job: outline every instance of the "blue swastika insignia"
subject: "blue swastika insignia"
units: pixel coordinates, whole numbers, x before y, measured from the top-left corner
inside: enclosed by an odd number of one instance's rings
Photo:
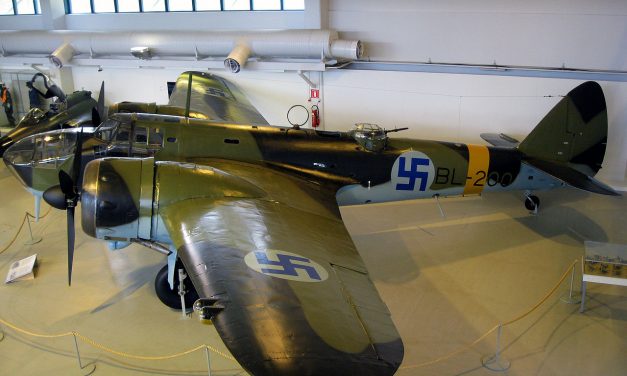
[[[255,251],[251,252],[245,256],[244,260],[248,267],[260,273],[277,278],[303,282],[320,282],[328,279],[328,273],[321,265],[306,257],[288,252],[268,249],[264,251]]]
[[[419,191],[426,191],[427,182],[429,175],[427,171],[418,171],[419,166],[429,166],[430,160],[425,158],[411,158],[410,163],[410,168],[406,170],[406,158],[402,156],[399,158],[398,171],[397,176],[403,178],[407,178],[409,179],[407,183],[396,183],[396,190],[406,190],[411,191],[415,190],[416,179],[420,179]]]
[[[305,257],[285,255],[286,254],[277,254],[278,261],[269,260],[266,253],[261,252],[255,252],[257,260],[260,265],[282,266],[282,269],[277,269],[261,268],[261,272],[271,274],[280,274],[298,276],[297,268],[303,270],[308,274],[311,279],[320,280],[321,279],[315,268],[309,265],[311,261]],[[292,263],[292,261],[297,261],[301,263],[296,264]]]

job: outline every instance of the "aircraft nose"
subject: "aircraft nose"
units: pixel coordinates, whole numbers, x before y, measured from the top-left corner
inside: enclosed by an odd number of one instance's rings
[[[22,184],[28,188],[33,188],[33,170],[32,166],[24,165],[18,165],[12,162],[13,158],[7,158],[7,153],[4,153],[2,158],[9,170]]]
[[[5,164],[9,170],[24,186],[28,188],[32,188],[33,184],[33,168],[31,164],[26,164],[16,163],[20,157],[17,154],[12,152],[12,148],[9,147],[6,151],[4,149],[2,157]]]

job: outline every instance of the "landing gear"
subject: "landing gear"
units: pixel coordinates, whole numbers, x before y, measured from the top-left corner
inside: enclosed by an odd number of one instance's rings
[[[528,194],[527,193],[525,200],[525,205],[526,209],[535,213],[537,213],[540,203],[540,201],[538,197],[534,195]]]
[[[158,297],[162,303],[171,308],[179,310],[182,308],[179,293],[179,284],[178,273],[175,274],[174,283],[174,289],[171,289],[168,280],[168,267],[166,264],[157,274],[155,280],[155,290]],[[190,309],[195,301],[199,299],[199,297],[190,279],[191,278],[185,278],[183,284],[186,292],[184,296],[185,306]],[[184,266],[178,261],[176,264],[176,271]]]

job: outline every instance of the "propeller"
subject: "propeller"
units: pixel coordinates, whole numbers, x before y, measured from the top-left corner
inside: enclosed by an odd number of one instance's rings
[[[106,120],[105,107],[105,97],[104,88],[105,86],[104,81],[101,84],[100,92],[98,97],[97,106],[92,109],[92,123],[94,127],[99,126],[102,121]]]
[[[45,201],[55,208],[62,210],[66,210],[67,215],[68,263],[68,285],[71,285],[75,240],[75,208],[79,200],[80,194],[79,180],[81,171],[82,141],[83,141],[83,130],[82,128],[77,137],[75,153],[72,166],[69,174],[61,169],[58,174],[59,184],[46,190],[43,195]]]

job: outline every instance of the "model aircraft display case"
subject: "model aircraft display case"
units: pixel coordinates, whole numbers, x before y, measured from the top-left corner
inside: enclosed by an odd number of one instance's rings
[[[606,243],[602,242],[585,241],[585,253],[582,259],[582,295],[580,312],[583,312],[585,308],[585,300],[586,286],[588,282],[627,286],[627,245]]]

